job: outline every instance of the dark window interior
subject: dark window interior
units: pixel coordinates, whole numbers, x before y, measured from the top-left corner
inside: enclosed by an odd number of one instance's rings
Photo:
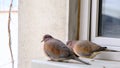
[[[107,37],[116,38],[120,38],[120,7],[119,9],[120,0],[99,0],[99,14],[98,29],[98,36]]]

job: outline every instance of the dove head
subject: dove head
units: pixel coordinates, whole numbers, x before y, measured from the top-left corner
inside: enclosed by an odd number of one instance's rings
[[[43,36],[43,40],[40,42],[46,41],[53,38],[51,35],[47,34]]]
[[[73,47],[72,42],[74,41],[69,40],[71,41],[67,41],[66,46],[67,44],[68,48],[72,49]]]
[[[73,41],[67,41],[66,45],[70,45],[72,42]]]
[[[75,45],[77,41],[75,41],[69,40],[71,41],[67,41],[66,46],[67,44],[68,48],[72,49],[74,47],[74,43]]]

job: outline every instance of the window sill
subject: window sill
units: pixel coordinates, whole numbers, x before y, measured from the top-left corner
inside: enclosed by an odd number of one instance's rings
[[[45,61],[47,60],[43,61],[45,60],[32,60],[32,68],[120,68],[120,59],[118,57],[118,53],[114,52],[116,53],[110,52],[106,52],[108,53],[102,53],[96,57],[103,55],[105,56],[101,56],[105,59],[106,58],[106,60],[102,60],[94,59],[94,60],[82,58],[84,60],[90,63],[91,63],[91,65],[87,65],[77,62],[76,62],[72,60],[70,60],[70,63],[60,62],[59,62]],[[107,59],[109,56],[109,54],[114,56],[112,57],[114,58],[111,58]],[[119,60],[109,61],[107,60],[114,59],[115,58]]]
[[[86,65],[79,63],[69,63],[59,62],[45,61],[36,60],[32,60],[32,68],[120,68],[120,64],[119,66],[120,62],[110,61],[97,60],[89,62],[93,65]]]
[[[120,58],[117,57],[120,57],[120,52],[101,52],[100,54],[95,57],[95,59],[88,59],[82,58],[82,60],[84,60],[92,64],[90,65],[86,65],[72,60],[68,61],[71,63],[59,62],[48,61],[44,60],[46,61],[42,60],[43,61],[39,60],[32,60],[32,68],[120,68]],[[97,60],[99,59],[105,59],[103,60]]]

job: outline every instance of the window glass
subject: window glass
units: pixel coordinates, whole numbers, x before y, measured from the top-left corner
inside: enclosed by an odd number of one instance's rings
[[[8,11],[9,9],[9,7],[11,0],[0,0],[0,11]],[[18,0],[13,0],[13,3],[12,10],[18,10]]]
[[[11,57],[8,43],[9,39],[8,41],[8,16],[9,12],[7,11],[9,11],[9,7],[10,3],[11,0],[0,0],[0,68],[12,68],[11,63]],[[18,0],[13,0],[13,5],[11,15],[11,32],[12,46],[13,54],[15,61],[15,68],[17,68],[17,52],[18,48],[17,50],[18,46],[18,11],[17,13],[18,9]],[[14,11],[16,12],[13,12]]]
[[[120,4],[120,0],[99,0],[100,2],[99,7],[100,5],[99,10],[99,21],[98,26],[99,24],[98,29],[99,29],[98,32],[98,36],[108,37],[115,38],[120,38],[120,10],[119,6]]]

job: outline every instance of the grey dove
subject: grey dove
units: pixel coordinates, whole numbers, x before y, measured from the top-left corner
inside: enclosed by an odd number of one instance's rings
[[[52,37],[51,35],[47,34],[43,36],[43,38],[42,43],[44,40],[44,51],[46,55],[51,59],[49,60],[56,61],[62,61],[71,59],[81,62],[85,64],[90,65],[90,63],[84,61],[75,56],[73,52],[61,41]]]
[[[106,48],[108,47],[103,47],[99,45],[94,43],[87,40],[78,41],[80,40],[76,41],[68,41],[67,44],[68,48],[72,50],[70,51],[72,51],[77,55],[80,57],[91,58],[91,59],[95,57],[96,55],[100,53],[100,51],[105,51],[118,52],[115,50],[110,50]]]

